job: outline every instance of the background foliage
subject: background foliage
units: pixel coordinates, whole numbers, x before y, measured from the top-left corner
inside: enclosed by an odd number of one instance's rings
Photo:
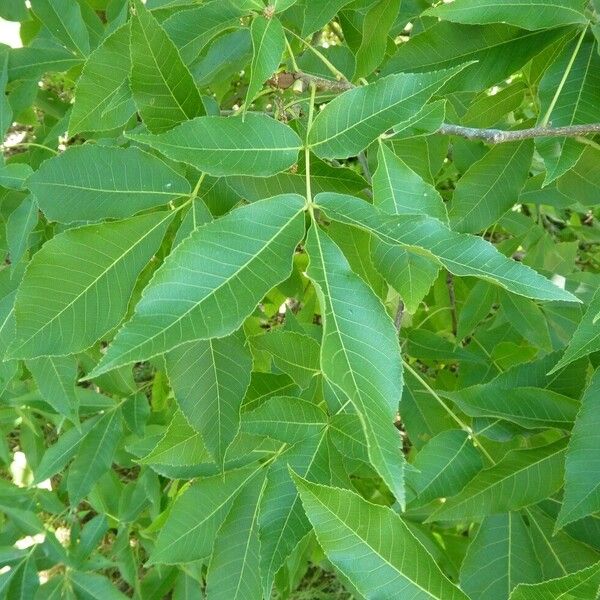
[[[600,71],[598,1],[462,0],[434,4],[426,0],[225,0],[30,0],[2,0],[0,18],[21,22],[22,48],[0,47],[0,132],[5,141],[0,174],[0,352],[0,596],[8,598],[157,599],[360,598],[522,600],[565,597],[595,599],[600,583],[600,253]]]

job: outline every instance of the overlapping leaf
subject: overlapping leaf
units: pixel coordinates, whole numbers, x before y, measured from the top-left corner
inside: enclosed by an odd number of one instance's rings
[[[271,198],[239,209],[222,218],[199,228],[173,251],[154,277],[137,306],[133,318],[120,330],[92,377],[120,366],[157,355],[190,341],[222,337],[236,330],[269,290],[287,277],[291,268],[292,255],[303,234],[304,222],[302,211],[304,201],[301,197],[290,195]]]

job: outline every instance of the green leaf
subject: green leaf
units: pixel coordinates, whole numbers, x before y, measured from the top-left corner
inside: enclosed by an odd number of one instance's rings
[[[460,585],[472,600],[486,600],[490,598],[501,600],[507,600],[515,586],[525,583],[536,583],[542,579],[541,569],[532,543],[526,522],[520,514],[511,512],[494,516],[486,517],[481,524],[473,540],[470,544],[460,571]]]
[[[533,32],[503,24],[483,25],[465,25],[444,21],[440,21],[413,36],[406,42],[398,45],[396,53],[382,68],[382,75],[398,72],[426,72],[450,67],[469,61],[478,61],[465,68],[448,86],[463,91],[480,91],[507,78],[518,70],[547,47],[564,37],[567,32],[572,33],[571,29],[558,29]]]
[[[30,358],[51,355],[66,355],[85,350],[117,325],[124,315],[138,275],[160,244],[174,213],[155,213],[126,220],[67,230],[46,243],[31,261],[18,292],[15,305],[16,334],[9,351],[11,357]],[[64,278],[57,280],[56,273],[62,273]]]
[[[600,431],[598,419],[600,412],[600,370],[596,370],[587,389],[584,394],[566,454],[564,499],[557,521],[556,528],[563,527],[567,524],[580,519],[590,514],[600,512],[600,465],[597,459],[600,440]]]
[[[548,352],[552,350],[552,343],[546,318],[541,309],[532,301],[515,295],[503,293],[500,299],[503,312],[508,322],[514,325],[518,324],[519,332],[523,337],[534,345]]]
[[[167,519],[161,529],[154,549],[150,557],[150,563],[155,564],[159,563],[168,564],[186,563],[206,558],[210,555],[216,536],[236,497],[262,470],[262,465],[225,472],[226,473],[196,481],[177,498],[170,509]]]
[[[290,273],[293,253],[304,232],[303,198],[293,195],[275,197],[240,208],[213,222],[202,226],[177,246],[157,271],[142,297],[131,320],[121,329],[97,368],[87,377],[91,378],[122,365],[152,357],[191,341],[225,336],[237,329],[270,289],[285,279]],[[194,285],[188,284],[190,273],[194,273]]]
[[[135,15],[131,23],[131,61],[132,69],[130,79],[134,101],[145,124],[152,133],[161,133],[183,122],[204,114],[204,107],[198,90],[188,69],[183,62],[177,49],[169,37],[149,11],[144,6],[140,0],[134,0]]]
[[[43,163],[39,169],[28,179],[28,185],[38,201],[40,208],[50,220],[68,223],[127,217],[146,209],[166,204],[190,192],[189,182],[158,158],[133,147],[126,149],[83,144]]]
[[[63,469],[68,462],[74,457],[83,441],[92,428],[94,428],[100,417],[93,417],[84,421],[79,428],[73,427],[61,435],[56,442],[45,451],[39,464],[34,472],[35,476],[34,482],[37,484],[51,477]]]
[[[45,400],[60,414],[72,420],[76,417],[78,409],[78,402],[75,390],[77,375],[77,362],[73,356],[46,356],[27,361],[27,367],[31,372]]]
[[[313,338],[297,332],[277,330],[258,336],[254,336],[251,340],[252,346],[258,350],[266,352],[272,356],[274,365],[280,370],[288,375],[302,388],[307,388],[313,377],[319,370],[319,360],[320,348],[318,343]]]
[[[296,162],[302,144],[297,134],[288,126],[263,114],[247,114],[244,120],[240,117],[201,117],[182,124],[170,131],[159,135],[129,134],[130,138],[149,145],[173,160],[187,163],[199,170],[215,176],[234,175],[267,176],[286,170]]]
[[[149,453],[140,460],[141,464],[156,465],[165,465],[177,467],[188,466],[210,461],[211,457],[200,434],[191,427],[181,411],[177,411],[163,436]]]
[[[428,215],[447,223],[448,217],[445,204],[441,196],[434,186],[426,182],[384,144],[380,144],[378,154],[378,165],[373,177],[373,204],[383,212],[401,215]]]
[[[8,75],[9,81],[20,79],[27,79],[36,78],[47,72],[63,72],[82,63],[82,58],[75,56],[68,50],[55,46],[49,47],[29,47],[13,49],[9,52]]]
[[[554,493],[562,486],[565,448],[567,439],[563,438],[545,446],[510,451],[502,460],[495,465],[478,473],[458,494],[448,499],[432,516],[429,520],[477,520],[489,515],[518,509],[535,503]]]
[[[529,173],[533,151],[533,145],[530,139],[522,141],[496,145],[479,160],[471,166],[458,182],[454,192],[449,213],[452,228],[458,231],[476,233],[493,224],[518,201],[520,192]]]
[[[258,534],[258,521],[260,504],[266,481],[264,477],[257,477],[248,484],[235,499],[228,515],[218,533],[209,566],[206,585],[207,597],[211,600],[242,600],[261,597],[260,554],[260,542]]]
[[[71,136],[84,131],[107,131],[123,126],[136,111],[128,81],[131,65],[129,46],[130,34],[130,27],[128,22],[108,36],[97,49],[91,53],[85,64],[75,90],[76,99],[69,121],[69,132]]]
[[[398,597],[398,593],[411,598],[427,598],[445,600],[467,600],[467,596],[444,575],[428,552],[398,515],[386,507],[369,503],[353,492],[311,483],[294,474],[294,480],[300,493],[305,510],[314,528],[320,545],[331,562],[357,589],[367,599]]]
[[[475,328],[490,312],[497,295],[497,289],[485,281],[477,281],[472,288],[463,304],[458,317],[458,325],[456,338],[461,341],[467,336],[472,333]]]
[[[301,35],[304,39],[323,27],[333,19],[336,15],[345,5],[350,4],[352,0],[332,0],[328,2],[311,2],[309,1],[304,3],[304,9]]]
[[[48,30],[64,47],[81,56],[86,56],[90,50],[90,41],[89,34],[78,3],[71,0],[31,0],[31,7],[35,15]]]
[[[273,17],[268,19],[262,16],[258,16],[253,19],[251,26],[251,32],[253,51],[253,56],[250,69],[250,75],[244,108],[247,109],[255,98],[265,82],[279,67],[285,47],[285,36],[283,28],[279,20]]]
[[[356,66],[354,74],[354,79],[368,76],[380,65],[384,58],[388,40],[388,35],[398,16],[401,0],[378,0],[367,10],[362,23],[362,37],[360,45],[356,53]]]
[[[570,429],[575,420],[579,406],[578,402],[568,397],[548,389],[536,387],[521,387],[490,383],[482,385],[478,385],[451,392],[443,392],[464,412],[471,417],[490,417],[508,420],[523,427],[532,429],[553,427],[563,429]]]
[[[252,360],[243,332],[236,332],[226,337],[192,342],[181,346],[169,352],[166,356],[167,371],[176,400],[182,412],[192,426],[201,433],[206,446],[219,464],[223,464],[226,451],[238,432],[240,419],[240,408],[250,381],[250,374],[252,367]]]
[[[316,226],[309,230],[306,246],[310,261],[307,273],[316,286],[322,311],[323,339],[321,350],[321,370],[326,379],[348,397],[360,418],[368,445],[371,462],[400,503],[404,505],[404,460],[399,436],[393,424],[402,392],[402,365],[397,333],[392,322],[378,298],[350,268],[342,253],[332,240]],[[381,365],[389,365],[385,370]]]
[[[526,29],[531,30],[559,27],[564,25],[587,24],[587,20],[583,12],[584,0],[554,0],[550,3],[545,0],[512,0],[508,3],[497,0],[456,0],[452,3],[440,5],[425,11],[426,15],[439,17],[440,19],[469,24],[505,23]]]
[[[531,269],[502,255],[490,244],[479,237],[452,232],[438,220],[420,216],[388,216],[365,202],[353,197],[336,194],[320,194],[314,201],[323,208],[328,216],[338,221],[362,228],[373,233],[382,241],[392,245],[397,244],[420,252],[427,256],[435,258],[452,273],[459,276],[473,276],[490,281],[514,293],[536,299],[578,301],[573,295],[557,286]]]
[[[576,329],[561,359],[551,370],[550,375],[576,360],[589,354],[600,350],[600,322],[596,321],[596,317],[600,310],[600,290],[597,290],[594,296]]]
[[[585,206],[593,206],[599,203],[600,195],[600,171],[597,167],[600,156],[600,150],[594,147],[588,146],[583,152],[580,158],[575,166],[558,179],[557,183],[557,187],[560,192],[564,194],[573,202],[578,202]]]
[[[199,56],[207,44],[221,32],[239,25],[240,17],[244,15],[246,11],[241,7],[236,6],[236,2],[232,2],[225,0],[215,0],[192,8],[176,12],[163,23],[163,27],[173,42],[178,47],[181,57],[186,64],[191,65]]]
[[[521,583],[514,589],[509,600],[545,600],[548,598],[553,598],[557,600],[580,599],[592,598],[597,597],[600,586],[600,565],[596,564],[577,572],[563,576],[563,577],[535,584],[531,584]]]
[[[277,396],[268,400],[256,409],[243,415],[242,430],[249,433],[265,436],[275,440],[290,444],[295,444],[319,433],[327,424],[327,414],[312,402],[295,397]]]
[[[310,531],[310,524],[304,513],[298,492],[290,475],[290,468],[311,480],[332,485],[349,485],[348,479],[341,465],[341,458],[334,446],[330,443],[325,431],[286,450],[270,467],[267,482],[262,501],[259,520],[259,534],[261,541],[261,572],[263,580],[263,593],[266,598],[270,596],[274,577],[300,542]]]
[[[562,531],[556,531],[555,522],[537,507],[531,507],[524,510],[530,525],[530,531],[536,553],[541,565],[544,579],[553,579],[580,570],[598,562],[598,552],[586,544],[579,541]]]
[[[308,135],[308,142],[312,151],[321,158],[345,158],[356,155],[380,135],[396,124],[407,119],[416,112],[449,80],[462,70],[464,65],[450,69],[426,74],[405,74],[391,75],[371,84],[347,91],[334,99],[316,116]]]
[[[408,472],[406,486],[414,491],[419,505],[426,504],[434,499],[453,495],[459,492],[484,466],[481,455],[466,432],[457,430],[449,430],[439,434],[429,441],[418,453],[412,465],[415,469]]]
[[[122,433],[121,412],[118,407],[114,407],[104,414],[85,437],[79,446],[78,453],[69,470],[67,485],[71,505],[77,505],[92,489],[102,475],[110,469],[114,455]]]
[[[38,222],[38,207],[36,202],[30,195],[21,202],[21,203],[11,214],[7,222],[6,235],[12,263],[17,264],[21,259],[30,246],[30,236]]]
[[[553,127],[577,125],[600,121],[600,57],[597,44],[590,40],[584,42],[577,51],[577,41],[568,44],[556,60],[546,71],[539,85],[540,119],[547,117]],[[576,140],[565,138],[541,138],[536,141],[536,146],[543,158],[546,168],[545,186],[562,175],[578,161],[586,147]],[[574,63],[569,64],[575,52]]]

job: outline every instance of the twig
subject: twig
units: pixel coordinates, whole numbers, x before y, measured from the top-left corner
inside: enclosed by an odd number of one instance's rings
[[[471,140],[481,140],[490,144],[497,144],[534,138],[539,137],[577,137],[588,134],[596,133],[600,133],[600,123],[593,123],[589,124],[560,127],[537,127],[519,130],[482,129],[450,124],[442,124],[437,133],[462,137]]]
[[[405,306],[403,301],[400,298],[397,308],[394,320],[394,323],[397,331],[400,332],[403,315]]]
[[[568,137],[577,138],[590,134],[600,134],[600,123],[593,123],[559,127],[542,126],[517,130],[486,129],[443,123],[436,133],[461,137],[471,140],[480,140],[490,144],[498,144],[540,137]],[[289,73],[280,73],[274,84],[284,89],[291,86],[296,80],[301,80],[307,88],[313,83],[318,90],[323,90],[335,92],[343,92],[355,88],[354,84],[343,78],[334,80],[316,76],[300,71]],[[585,138],[577,140],[585,143]]]

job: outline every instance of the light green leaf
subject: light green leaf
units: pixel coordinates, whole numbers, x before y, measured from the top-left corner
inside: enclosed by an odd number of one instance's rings
[[[312,338],[299,332],[277,330],[265,334],[253,337],[250,342],[254,348],[266,352],[272,356],[274,365],[280,370],[288,375],[302,388],[307,388],[313,377],[319,370],[319,358],[320,348],[318,343]]]
[[[266,481],[264,477],[257,477],[248,484],[235,499],[231,509],[217,535],[208,570],[206,587],[207,599],[212,600],[243,600],[261,597],[260,554],[260,542],[258,534],[258,521],[260,504]]]
[[[373,177],[373,204],[382,211],[386,213],[402,215],[428,215],[447,223],[448,217],[445,204],[441,196],[434,186],[426,182],[384,144],[380,144],[378,154],[378,165]]]
[[[145,134],[128,134],[130,138],[149,145],[173,160],[187,163],[199,170],[215,176],[232,175],[267,176],[286,170],[296,162],[302,144],[299,137],[290,127],[263,114],[247,114],[244,120],[240,117],[201,117],[182,124],[172,130],[162,134],[153,136]]]
[[[292,255],[304,232],[303,198],[293,195],[275,197],[242,207],[211,223],[202,226],[177,246],[157,271],[142,297],[131,320],[121,329],[97,368],[88,377],[93,377],[122,365],[152,357],[191,341],[225,336],[238,329],[268,291],[287,277],[291,271]],[[193,284],[188,283],[193,275]]]
[[[537,584],[530,584],[522,583],[515,588],[510,596],[510,600],[546,600],[550,598],[554,600],[585,600],[597,597],[600,586],[600,564],[596,564],[577,572],[566,575],[560,578],[542,582]]]
[[[567,438],[563,438],[545,446],[510,451],[502,460],[495,465],[478,473],[463,489],[460,493],[450,498],[428,520],[477,520],[486,516],[517,509],[536,503],[557,491],[563,484],[564,457]]]
[[[85,64],[75,90],[76,99],[70,116],[68,129],[71,136],[81,132],[92,131],[106,131],[123,126],[136,111],[128,81],[131,65],[129,46],[130,34],[130,27],[128,22],[107,37],[98,48],[91,53]]]
[[[166,204],[191,191],[189,182],[158,158],[135,148],[105,147],[91,144],[73,148],[56,157],[46,161],[28,180],[28,185],[38,201],[39,206],[48,219],[66,223],[128,217],[143,210]]]
[[[402,363],[397,333],[391,320],[380,301],[359,277],[352,272],[343,254],[331,239],[317,227],[312,227],[308,234],[306,248],[310,261],[307,273],[316,286],[322,311],[323,339],[321,350],[321,371],[328,381],[343,392],[352,403],[361,420],[368,446],[371,462],[400,503],[404,505],[404,459],[399,436],[393,424],[402,392]]]
[[[242,331],[220,338],[196,341],[181,346],[169,352],[166,356],[167,373],[177,402],[182,412],[193,427],[202,434],[203,440],[217,463],[223,464],[226,451],[238,432],[240,419],[240,408],[250,381],[250,374],[252,367],[252,357],[246,346],[246,341]]]
[[[564,499],[557,521],[556,528],[563,527],[567,524],[580,519],[590,514],[600,512],[600,370],[596,370],[587,389],[584,394],[566,454]]]
[[[481,455],[466,432],[457,430],[450,430],[441,433],[430,440],[418,453],[412,465],[414,469],[407,473],[406,485],[415,493],[419,505],[425,504],[437,498],[450,496],[459,492],[484,466]]]
[[[210,555],[216,535],[230,510],[234,500],[241,490],[255,478],[262,469],[262,465],[227,472],[196,481],[177,498],[170,510],[166,521],[160,531],[155,547],[150,557],[150,563],[155,564],[160,563],[169,564],[186,563],[205,558]]]
[[[510,512],[494,516],[486,517],[481,524],[473,540],[470,544],[460,571],[460,584],[472,600],[487,600],[492,598],[500,600],[508,600],[512,590],[520,583],[536,583],[542,579],[541,569],[529,533],[529,528],[520,514]]]
[[[388,35],[398,16],[401,0],[379,0],[371,5],[366,13],[362,22],[362,36],[360,45],[356,53],[356,66],[353,79],[369,76],[383,61],[388,41]]]
[[[28,358],[51,355],[66,355],[85,350],[119,323],[126,311],[132,290],[138,275],[160,244],[174,213],[155,213],[126,220],[67,230],[46,243],[31,261],[18,292],[15,305],[16,334],[8,353],[15,357]],[[57,280],[57,273],[64,276]]]
[[[145,124],[152,133],[161,133],[183,122],[204,114],[204,107],[198,90],[188,69],[183,62],[177,49],[169,37],[149,11],[144,6],[140,0],[134,0],[135,15],[131,23],[131,61],[132,69],[130,79],[134,101]]]
[[[71,0],[31,0],[31,7],[35,15],[57,40],[68,49],[81,56],[86,56],[90,50],[90,43],[89,34],[78,3]]]
[[[398,514],[387,507],[370,503],[351,491],[311,483],[294,474],[294,480],[301,496],[304,508],[314,528],[320,545],[331,562],[358,590],[367,599],[403,597],[421,600],[467,600],[467,596],[444,575],[426,549],[413,534]]]
[[[553,427],[563,429],[570,429],[575,419],[579,405],[577,401],[548,389],[537,387],[524,387],[503,385],[491,382],[483,385],[477,385],[452,392],[442,392],[450,399],[466,414],[473,417],[490,417],[508,420],[528,429],[544,428]]]
[[[9,54],[8,73],[9,80],[36,78],[47,72],[62,72],[67,70],[82,63],[82,58],[75,56],[68,50],[55,46],[49,47],[31,47],[19,48],[11,50]]]
[[[79,446],[77,455],[70,468],[67,480],[67,487],[71,504],[75,506],[89,493],[102,475],[110,469],[114,455],[122,433],[122,417],[120,408],[114,407],[104,414],[85,437]]]
[[[212,458],[205,445],[200,433],[191,427],[181,411],[177,411],[163,436],[149,453],[140,460],[141,464],[156,465],[164,465],[176,467],[189,466],[211,461]]]
[[[251,63],[249,80],[244,109],[248,108],[261,89],[264,83],[279,67],[285,47],[285,35],[280,21],[274,17],[268,19],[262,16],[258,16],[253,19],[251,27],[251,33],[253,49],[253,58]]]
[[[256,409],[243,415],[242,430],[246,432],[263,436],[289,444],[295,444],[319,433],[327,424],[327,414],[312,402],[295,397],[277,396],[268,400]]]
[[[78,402],[75,390],[77,375],[77,360],[72,356],[46,356],[27,361],[27,367],[31,372],[45,400],[60,414],[72,420],[76,417],[78,409]]]
[[[511,112],[516,110],[521,106],[528,88],[526,83],[522,80],[518,80],[513,83],[491,95],[486,91],[479,94],[476,98],[469,106],[460,123],[465,126],[482,128],[493,127],[501,122],[503,117]]]
[[[334,99],[316,116],[308,135],[308,142],[313,152],[321,158],[345,158],[356,155],[379,136],[395,125],[407,119],[416,112],[449,80],[462,70],[464,65],[450,69],[426,74],[405,74],[391,75],[371,84],[347,91]]]
[[[550,374],[554,373],[558,370],[578,359],[596,351],[600,350],[600,322],[595,320],[596,316],[600,310],[600,288],[594,296],[570,340],[566,350],[559,362],[551,369]]]
[[[429,16],[435,16],[445,20],[468,24],[480,24],[505,23],[530,30],[544,29],[576,24],[587,24],[587,20],[583,12],[584,0],[554,0],[550,3],[546,0],[511,0],[509,3],[497,0],[455,0],[455,2],[434,7],[424,13]]]
[[[539,85],[540,113],[540,120],[548,116],[552,127],[578,125],[600,121],[600,56],[597,45],[593,40],[585,41],[576,52],[577,39],[567,45],[557,59],[546,71]],[[539,138],[536,142],[536,146],[544,161],[546,168],[545,186],[574,166],[586,147],[576,140],[565,138]],[[575,61],[570,64],[575,51]]]
[[[407,120],[395,125],[393,129],[396,139],[403,138],[407,138],[426,135],[437,132],[441,126],[445,122],[446,112],[446,100],[437,100],[425,105],[421,110]]]
[[[495,222],[518,201],[520,192],[529,173],[533,151],[533,145],[530,139],[522,141],[496,145],[470,167],[457,183],[453,196],[449,215],[452,228],[462,232],[477,233]]]
[[[502,255],[490,244],[481,238],[450,231],[438,220],[420,216],[389,216],[382,213],[368,203],[353,197],[335,194],[320,194],[315,200],[325,211],[328,216],[336,220],[362,228],[373,233],[381,240],[389,244],[397,244],[420,252],[427,256],[435,258],[452,273],[458,276],[475,276],[497,284],[514,293],[539,300],[562,300],[577,302],[577,298],[554,284],[531,269]]]
[[[184,62],[189,65],[195,61],[208,43],[221,32],[239,25],[240,19],[246,12],[243,7],[237,7],[234,2],[226,0],[215,0],[187,10],[177,11],[163,23],[164,29],[178,49]]]

